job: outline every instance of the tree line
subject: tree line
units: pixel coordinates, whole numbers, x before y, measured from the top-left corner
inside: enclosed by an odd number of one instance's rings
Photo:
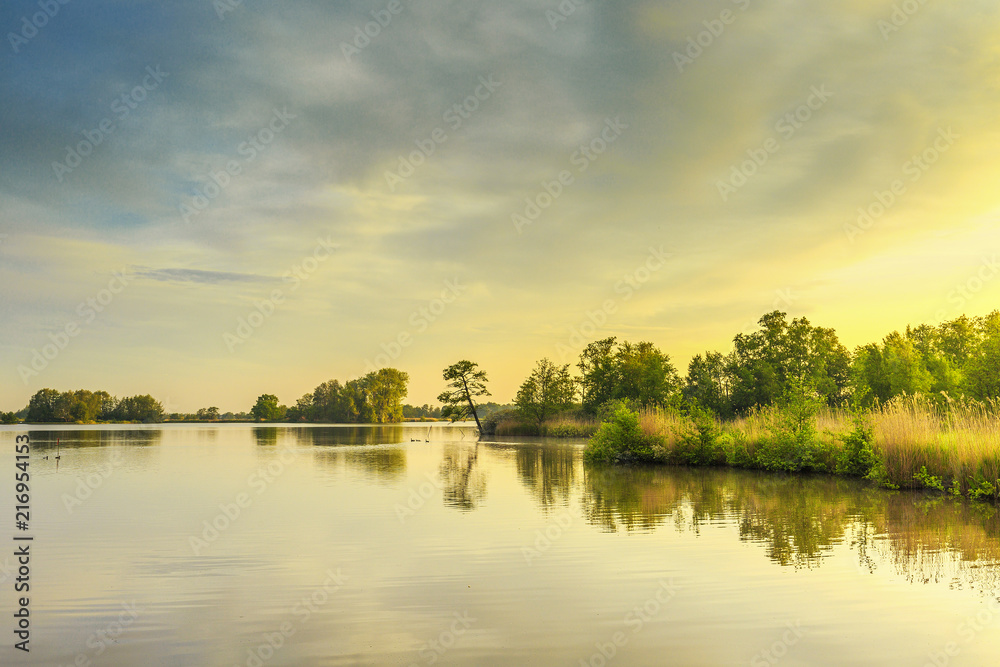
[[[74,422],[89,423],[101,421],[155,423],[162,422],[164,418],[163,405],[149,394],[118,398],[105,391],[78,390],[61,392],[48,388],[37,391],[30,399],[25,415],[25,422],[48,423]]]
[[[707,351],[692,358],[682,378],[668,356],[650,342],[619,342],[614,336],[587,344],[576,365],[579,375],[571,376],[569,364],[559,366],[546,359],[539,361],[519,390],[514,403],[524,420],[540,423],[555,414],[579,406],[585,413],[595,414],[608,403],[623,402],[635,408],[693,403],[722,417],[733,417],[780,401],[791,392],[806,392],[830,406],[871,407],[900,395],[927,395],[938,401],[955,396],[981,400],[1000,399],[1000,310],[983,317],[960,317],[934,326],[925,324],[887,335],[882,341],[857,347],[852,353],[840,342],[834,329],[814,326],[805,317],[788,320],[786,313],[775,311],[761,317],[758,331],[736,334],[730,352]]]
[[[311,392],[305,394],[291,407],[280,405],[276,396],[272,394],[264,394],[259,397],[250,412],[254,419],[265,421],[309,422],[332,423],[392,423],[402,421],[404,417],[402,399],[406,397],[409,378],[408,373],[392,368],[384,368],[367,374],[361,378],[341,382],[335,379],[322,383]]]
[[[788,320],[787,314],[776,310],[761,317],[758,331],[736,334],[730,352],[710,351],[693,356],[682,378],[668,355],[648,341],[634,343],[611,337],[589,343],[581,353],[573,376],[569,363],[559,366],[547,359],[540,360],[518,390],[514,403],[522,419],[539,424],[559,413],[574,409],[593,416],[608,404],[623,403],[636,408],[669,405],[696,405],[726,419],[779,402],[791,392],[806,392],[830,406],[872,407],[900,395],[925,395],[937,400],[962,396],[980,401],[1000,399],[1000,310],[979,318],[963,316],[935,325],[924,324],[891,333],[879,341],[847,350],[833,329],[815,326],[805,317]],[[408,373],[389,367],[343,383],[335,379],[321,384],[289,407],[280,404],[275,394],[262,394],[248,414],[232,415],[266,421],[337,423],[392,423],[415,417],[482,419],[484,405],[492,412],[502,407],[493,403],[477,405],[473,399],[488,395],[486,374],[474,363],[464,360],[446,368],[443,375],[449,389],[437,398],[444,406],[403,406],[409,379]],[[0,415],[9,424],[22,414],[27,422],[164,421],[163,406],[149,395],[115,398],[106,392],[41,390],[35,393],[25,411]],[[221,417],[213,406],[183,417],[212,421]]]

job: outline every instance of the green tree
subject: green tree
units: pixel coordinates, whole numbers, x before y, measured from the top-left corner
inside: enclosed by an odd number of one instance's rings
[[[196,414],[196,419],[204,421],[217,421],[220,417],[219,408],[214,406],[211,407],[199,409]]]
[[[470,416],[474,418],[481,437],[484,432],[473,399],[480,396],[491,396],[486,387],[488,380],[485,371],[478,369],[478,364],[467,360],[462,360],[450,366],[443,371],[443,378],[448,384],[448,389],[440,394],[437,400],[445,406],[441,414],[454,420],[466,419]]]
[[[536,422],[539,426],[549,417],[572,406],[576,392],[575,383],[569,372],[569,364],[558,367],[546,358],[537,362],[536,367],[521,386],[515,399],[515,404],[524,416]]]
[[[910,394],[926,393],[930,390],[933,379],[926,367],[921,354],[912,341],[897,332],[893,332],[886,337],[883,342],[883,351],[886,371],[889,382],[891,396]]]
[[[581,354],[578,365],[581,375],[579,380],[581,387],[582,401],[584,410],[592,414],[596,413],[599,407],[614,399],[616,394],[619,380],[617,366],[614,353],[616,342],[615,336],[589,343]]]
[[[980,400],[995,399],[1000,398],[1000,311],[994,311],[987,316],[978,320],[977,325],[981,338],[974,352],[967,361],[964,383],[965,388],[971,396]]]
[[[786,322],[786,313],[774,311],[760,318],[760,330],[749,334],[738,334],[734,340],[734,350],[727,365],[727,373],[732,386],[732,404],[735,411],[744,412],[754,407],[774,404],[786,393],[793,381],[813,387],[827,404],[835,405],[845,401],[850,383],[850,354],[839,341],[833,329],[812,326],[805,317]]]
[[[307,393],[298,399],[295,405],[288,408],[286,419],[291,422],[310,421],[314,421],[314,393]]]
[[[682,392],[684,397],[687,401],[709,409],[717,415],[724,416],[730,414],[729,389],[729,383],[726,374],[726,359],[720,352],[707,352],[703,355],[699,354],[691,359]]]
[[[25,420],[30,423],[46,423],[55,421],[55,405],[61,394],[57,390],[46,388],[37,391],[29,400],[28,409],[28,413]]]
[[[278,399],[275,395],[266,394],[258,397],[257,401],[251,410],[251,414],[256,420],[263,421],[279,421],[284,417],[285,411],[284,406],[279,406]]]
[[[854,401],[859,406],[869,408],[878,403],[884,403],[892,397],[890,382],[882,350],[878,344],[872,343],[856,349],[851,370],[851,380]]]
[[[642,342],[635,344],[624,342],[619,347],[615,355],[615,363],[618,382],[613,399],[627,400],[638,406],[647,407],[665,405],[671,396],[679,390],[681,382],[668,354],[663,353],[650,342]]]
[[[407,373],[391,368],[384,368],[366,375],[362,380],[363,394],[370,409],[373,423],[396,423],[402,421],[402,399],[406,396],[409,377]]]

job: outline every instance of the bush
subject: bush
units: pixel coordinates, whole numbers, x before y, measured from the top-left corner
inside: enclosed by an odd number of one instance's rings
[[[874,439],[874,431],[872,425],[859,413],[854,418],[854,429],[841,437],[843,447],[836,468],[837,474],[850,476],[867,477],[875,465],[877,458],[872,446]]]
[[[819,457],[819,445],[817,437],[816,418],[822,403],[814,391],[799,383],[793,383],[784,396],[778,408],[771,410],[768,416],[768,434],[762,441],[756,453],[758,465],[767,470],[778,471],[822,470],[824,468]]]
[[[675,455],[679,462],[694,466],[711,466],[725,464],[727,458],[721,442],[721,431],[712,412],[697,405],[691,405],[687,410],[687,414],[681,428],[677,434],[678,440],[675,450]]]
[[[623,405],[619,405],[610,416],[608,420],[604,421],[588,444],[584,454],[586,462],[619,463],[652,462],[660,459],[656,451],[656,440],[644,434],[640,428],[638,414]]]

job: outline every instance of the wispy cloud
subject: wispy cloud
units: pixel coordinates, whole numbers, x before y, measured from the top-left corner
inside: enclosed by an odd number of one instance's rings
[[[137,266],[130,269],[138,277],[163,282],[186,283],[197,283],[215,285],[230,283],[268,283],[279,282],[280,278],[255,274],[214,271],[178,268],[162,268],[156,269],[147,267]]]

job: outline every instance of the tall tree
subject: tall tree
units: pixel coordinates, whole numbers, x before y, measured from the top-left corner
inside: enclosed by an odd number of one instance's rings
[[[520,387],[514,402],[523,414],[536,422],[539,426],[549,417],[572,406],[576,392],[575,382],[570,374],[568,364],[558,367],[546,358],[537,362],[536,367]]]
[[[384,368],[368,374],[362,381],[366,402],[371,408],[374,423],[394,423],[402,421],[402,399],[407,395],[408,374],[393,368]]]
[[[724,416],[730,414],[729,393],[729,383],[725,373],[726,360],[720,352],[707,352],[703,355],[698,354],[690,361],[683,391],[685,399],[712,410],[715,414]]]
[[[279,404],[276,395],[266,394],[258,397],[257,401],[251,410],[251,414],[255,419],[263,421],[278,421],[283,417],[285,412]]]
[[[438,399],[445,407],[442,412],[443,416],[450,416],[453,420],[466,419],[470,416],[474,417],[481,437],[483,430],[473,399],[479,396],[491,396],[486,388],[487,376],[484,370],[478,370],[478,364],[467,360],[462,360],[450,366],[443,371],[443,378],[448,384],[449,389],[439,394]]]
[[[643,407],[651,407],[665,404],[679,388],[681,382],[668,354],[662,352],[650,342],[643,341],[636,344],[625,342],[620,345],[615,356],[616,374],[619,379],[614,398],[625,399]]]
[[[610,337],[589,343],[581,354],[578,365],[581,375],[579,380],[581,387],[583,408],[588,412],[595,413],[600,406],[615,398],[619,381],[617,365],[615,361],[614,351],[616,343],[616,337]]]

